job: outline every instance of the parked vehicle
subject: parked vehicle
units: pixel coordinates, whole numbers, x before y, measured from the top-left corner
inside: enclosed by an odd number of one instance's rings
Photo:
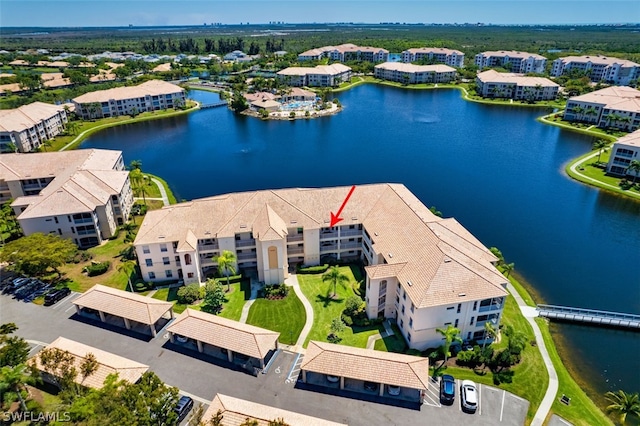
[[[455,397],[455,380],[453,376],[449,375],[442,375],[440,383],[440,399],[441,403],[449,405],[453,404]]]
[[[478,401],[477,392],[476,388],[475,383],[469,380],[464,380],[461,387],[461,391],[462,409],[466,411],[471,413],[475,413],[477,409]]]
[[[175,409],[173,410],[179,415],[177,420],[176,425],[179,425],[186,417],[189,412],[192,408],[194,404],[193,399],[187,396],[181,396]]]
[[[339,377],[335,376],[327,375],[326,377],[328,382],[332,383],[336,383],[340,381]]]
[[[388,385],[388,394],[392,396],[396,396],[400,395],[401,389],[399,386]]]
[[[13,280],[8,286],[3,289],[2,293],[5,294],[12,294],[18,289],[22,286],[27,284],[28,283],[30,279],[25,277],[21,277]]]
[[[373,391],[377,392],[379,384],[378,383],[365,381],[364,384],[364,386],[365,390],[369,391]]]
[[[52,305],[66,297],[71,293],[70,289],[66,287],[56,290],[51,291],[45,296],[44,305],[48,306]]]

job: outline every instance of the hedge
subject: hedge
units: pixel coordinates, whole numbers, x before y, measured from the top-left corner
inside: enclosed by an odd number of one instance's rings
[[[324,265],[308,266],[302,266],[297,269],[297,272],[301,274],[313,274],[322,273],[326,272],[329,267],[329,264],[322,264]]]
[[[103,274],[109,269],[110,264],[109,260],[105,262],[97,263],[93,263],[90,265],[84,267],[83,270],[87,273],[89,277],[97,276]]]

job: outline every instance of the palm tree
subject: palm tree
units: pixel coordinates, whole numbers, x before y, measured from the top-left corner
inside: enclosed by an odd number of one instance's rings
[[[503,273],[505,272],[507,273],[506,277],[509,278],[510,274],[515,268],[515,263],[511,263],[507,264],[508,263],[503,263],[502,265],[503,269]]]
[[[631,394],[619,389],[617,392],[606,392],[605,397],[612,403],[605,408],[609,412],[613,411],[619,416],[620,422],[624,424],[628,414],[635,415],[636,417],[640,417],[640,402],[638,393]]]
[[[597,110],[595,107],[591,106],[585,110],[585,115],[592,116],[596,116],[597,114]]]
[[[593,142],[592,149],[597,150],[599,150],[597,163],[600,163],[601,157],[602,152],[607,152],[608,143],[607,141],[602,139],[598,139],[594,143]]]
[[[6,393],[15,394],[20,401],[23,412],[27,410],[25,402],[22,396],[22,392],[25,384],[32,384],[35,382],[35,378],[32,374],[28,374],[29,367],[24,364],[19,364],[14,367],[8,366],[3,366],[0,370],[0,401],[6,401]]]
[[[455,342],[462,343],[462,339],[460,336],[460,330],[450,325],[448,325],[446,329],[437,328],[436,331],[444,337],[445,341],[441,347],[444,356],[444,360],[443,365],[445,364],[449,356],[451,355],[450,350],[451,345]]]
[[[639,172],[640,174],[640,160],[632,160],[626,170],[626,172],[633,171],[634,173],[634,177],[633,182],[635,185]]]
[[[221,255],[217,259],[218,269],[221,275],[224,274],[227,279],[227,292],[230,291],[229,275],[236,275],[235,263],[236,265],[236,255],[232,252],[228,250],[224,250]]]
[[[497,336],[497,331],[496,329],[490,321],[488,321],[484,323],[484,337],[483,344],[482,348],[484,349],[486,344],[486,341],[488,338],[493,339]]]
[[[346,285],[349,281],[349,277],[341,272],[339,266],[332,266],[329,270],[322,275],[322,281],[324,282],[328,281],[332,284],[333,292],[331,295],[332,298],[336,296],[337,290],[337,285],[339,284],[344,287],[346,287]]]
[[[630,127],[633,120],[632,119],[630,116],[620,116],[619,121],[619,122],[623,123],[622,129],[625,130],[627,130],[629,126]]]
[[[142,165],[142,161],[140,160],[133,160],[130,162],[129,169],[132,171],[136,169],[141,170]]]
[[[131,281],[131,276],[134,272],[136,267],[136,263],[130,260],[121,263],[117,268],[118,272],[124,273],[127,277],[129,290],[132,292],[134,292]]]
[[[585,108],[579,105],[577,105],[572,108],[572,112],[576,115],[576,120],[580,121],[582,118],[582,114],[586,112]]]
[[[5,143],[5,148],[6,147],[8,151],[13,151],[11,152],[17,153],[18,151],[17,145],[11,142],[6,144]]]

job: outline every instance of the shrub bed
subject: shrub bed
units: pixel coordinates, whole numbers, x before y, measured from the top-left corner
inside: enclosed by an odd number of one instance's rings
[[[108,270],[110,266],[110,261],[105,261],[107,262],[103,262],[93,263],[83,268],[83,272],[86,272],[89,277],[97,276],[103,274]]]
[[[186,286],[180,287],[177,292],[178,303],[183,304],[192,304],[198,300],[204,298],[205,288],[200,286],[198,283],[193,283]]]
[[[273,285],[266,285],[263,290],[265,298],[272,300],[282,299],[286,297],[289,292],[289,288],[284,284],[277,284]]]
[[[321,265],[311,266],[306,266],[302,265],[297,268],[297,272],[300,274],[315,274],[322,273],[326,272],[329,267],[329,264],[325,264]]]

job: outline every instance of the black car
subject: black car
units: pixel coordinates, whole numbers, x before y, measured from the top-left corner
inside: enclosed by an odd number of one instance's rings
[[[44,306],[48,306],[52,305],[61,300],[70,294],[71,290],[66,287],[60,289],[54,290],[46,294],[44,301]]]
[[[449,405],[453,404],[455,397],[455,379],[450,375],[442,375],[440,383],[440,399],[441,403]]]
[[[175,424],[179,425],[185,418],[189,412],[193,407],[193,399],[187,396],[181,396],[179,400],[177,405],[174,410],[178,414],[178,418]]]

